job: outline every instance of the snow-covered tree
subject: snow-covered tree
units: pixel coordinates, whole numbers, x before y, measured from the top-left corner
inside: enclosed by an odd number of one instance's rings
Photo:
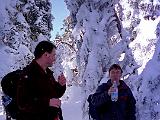
[[[56,39],[57,51],[57,57],[58,63],[55,70],[57,70],[58,74],[63,70],[61,63],[63,65],[68,77],[69,84],[73,82],[72,78],[76,79],[79,84],[81,85],[83,98],[82,103],[83,116],[87,115],[87,108],[88,106],[86,100],[89,94],[96,90],[97,86],[108,79],[108,74],[106,73],[111,64],[116,63],[121,64],[123,71],[123,78],[128,85],[130,86],[137,101],[137,120],[160,120],[160,99],[157,93],[160,91],[159,86],[160,77],[159,73],[160,45],[160,24],[160,4],[159,0],[64,0],[70,12],[70,16],[64,21],[64,25],[62,29],[64,29],[64,35],[57,35]],[[3,57],[0,59],[3,63],[0,68],[0,78],[9,71],[25,66],[31,59],[33,50],[38,41],[43,40],[50,40],[50,32],[52,28],[51,19],[52,21],[51,10],[51,5],[49,0],[6,0],[6,2],[0,5],[1,10],[0,13],[0,40],[1,38],[0,47],[0,55]],[[78,72],[79,78],[74,78],[73,73],[74,69],[77,76],[77,70]],[[4,1],[0,0],[0,4]],[[9,58],[6,60],[3,58]]]
[[[111,0],[105,1],[107,0],[95,1],[79,1],[81,0],[73,1],[72,0],[69,2],[66,1],[66,3],[71,9],[71,15],[76,14],[76,17],[72,17],[73,21],[76,21],[76,24],[74,28],[73,33],[78,50],[77,57],[78,69],[80,73],[80,78],[82,81],[83,87],[82,91],[85,93],[84,102],[83,108],[85,111],[86,107],[85,101],[89,93],[96,91],[95,90],[100,83],[105,73],[111,64],[115,63],[119,63],[121,64],[119,61],[120,55],[124,53],[128,57],[131,53],[132,52],[129,53],[128,42],[125,34],[122,33],[123,27],[117,11],[116,13],[116,5],[118,5],[118,1]],[[133,56],[131,56],[130,59],[124,59],[124,64],[127,62],[135,64],[133,60]],[[125,70],[125,68],[128,65],[123,65]]]
[[[10,48],[6,48],[7,53],[11,53],[13,57],[12,60],[15,61],[11,66],[11,70],[14,69],[22,68],[27,64],[33,59],[33,57],[32,53],[38,41],[45,40],[49,40],[51,36],[50,31],[52,30],[52,26],[51,22],[52,18],[51,13],[51,4],[49,0],[7,0],[6,4],[2,4],[3,6],[3,10],[1,14],[4,19],[1,25],[1,36],[1,43],[3,46],[7,46]],[[2,0],[1,3],[3,3]]]
[[[159,1],[155,0],[150,1],[142,0],[65,0],[67,6],[70,11],[71,18],[72,22],[72,26],[74,27],[72,34],[73,34],[77,49],[77,59],[78,71],[80,72],[80,76],[79,76],[82,81],[82,90],[84,97],[82,108],[85,116],[87,107],[86,100],[87,96],[96,89],[103,79],[105,73],[108,69],[111,64],[115,63],[119,63],[122,67],[124,72],[123,74],[123,78],[132,89],[138,101],[139,101],[139,91],[136,89],[142,85],[137,83],[144,80],[139,79],[139,75],[145,68],[146,63],[151,59],[154,53],[155,44],[158,38],[152,36],[156,35],[153,34],[157,25],[159,21]],[[148,29],[147,35],[143,33],[145,33],[146,27],[143,25],[150,25],[154,28],[151,36],[150,37],[148,33],[152,30]],[[137,119],[143,119],[142,114],[140,111],[141,107],[137,106],[137,113],[141,115],[137,115]],[[146,73],[141,76],[145,76]],[[150,113],[152,111],[146,111]]]
[[[0,78],[1,78],[6,74],[11,71],[18,69],[22,69],[25,66],[30,63],[33,58],[33,51],[36,45],[39,41],[45,40],[49,40],[51,36],[50,32],[51,32],[52,28],[51,19],[52,21],[51,9],[51,5],[50,0],[0,0],[0,9],[1,7],[0,14],[0,53],[1,57],[0,62],[1,63],[0,70]]]
[[[77,49],[75,43],[72,33],[71,18],[69,15],[66,19],[64,19],[63,23],[64,23],[62,28],[60,29],[64,31],[65,32],[61,35],[57,34],[55,39],[54,41],[58,48],[57,51],[58,51],[57,55],[62,59],[60,60],[59,60],[63,66],[65,70],[63,71],[67,72],[67,76],[66,76],[68,80],[67,83],[68,81],[68,86],[72,86],[72,84],[77,84],[77,85],[79,84],[79,80],[77,78],[77,72],[76,55]]]

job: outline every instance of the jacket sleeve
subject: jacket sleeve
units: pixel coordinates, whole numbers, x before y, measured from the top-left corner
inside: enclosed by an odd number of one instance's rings
[[[56,91],[54,97],[57,98],[58,98],[62,97],[66,90],[66,85],[62,86],[56,81],[53,82],[55,82],[54,85],[55,88],[57,92]]]
[[[94,106],[99,107],[100,107],[110,101],[111,101],[109,94],[108,96],[108,91],[106,86],[107,85],[103,84],[102,85],[98,87],[96,91],[92,96],[92,101],[91,101]]]
[[[136,115],[135,117],[136,112],[136,108],[135,104],[136,106],[136,101],[130,89],[128,89],[129,99],[128,97],[127,108],[127,120],[136,120]]]

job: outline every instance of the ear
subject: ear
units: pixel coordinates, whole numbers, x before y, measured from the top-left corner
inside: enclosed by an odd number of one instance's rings
[[[46,55],[44,56],[48,56],[47,52],[43,53]]]
[[[122,71],[121,73],[121,78],[122,76]]]
[[[43,57],[48,57],[48,53],[46,51],[43,55]]]

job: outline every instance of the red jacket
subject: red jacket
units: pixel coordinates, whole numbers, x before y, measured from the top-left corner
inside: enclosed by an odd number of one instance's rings
[[[47,68],[46,72],[39,66],[37,62],[33,60],[26,68],[24,68],[22,75],[21,80],[19,80],[17,90],[17,103],[19,108],[22,114],[23,113],[29,115],[35,114],[34,115],[39,114],[37,115],[47,114],[49,106],[49,100],[52,98],[60,98],[64,93],[66,89],[66,86],[62,86],[56,81],[55,80],[53,76],[53,72],[48,68]]]

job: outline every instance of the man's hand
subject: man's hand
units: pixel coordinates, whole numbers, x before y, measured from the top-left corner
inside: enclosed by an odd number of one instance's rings
[[[61,86],[64,86],[66,83],[66,79],[63,73],[59,76],[58,77],[58,81]]]
[[[52,98],[51,100],[50,98],[49,105],[50,106],[59,108],[61,105],[61,100],[60,99]]]
[[[108,94],[110,97],[111,93],[112,93],[116,90],[111,86],[109,90],[108,89]]]

